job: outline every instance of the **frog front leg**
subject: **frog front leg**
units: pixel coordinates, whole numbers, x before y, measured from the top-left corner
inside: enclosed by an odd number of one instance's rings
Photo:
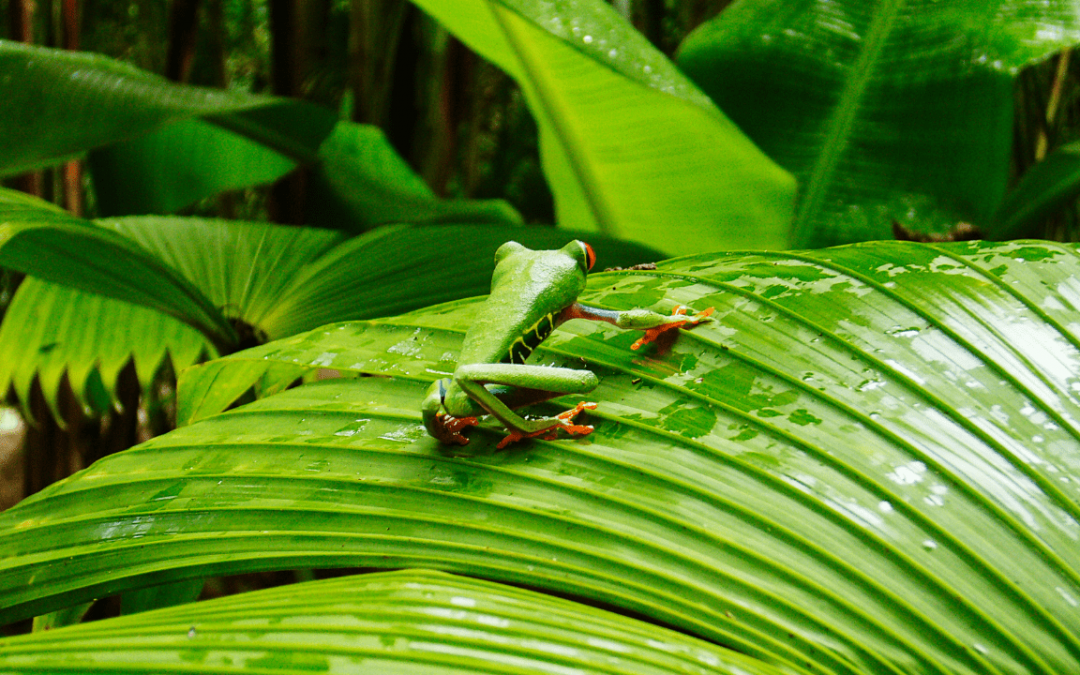
[[[466,364],[455,370],[454,381],[467,395],[487,412],[503,423],[510,433],[497,445],[500,449],[517,440],[559,430],[574,434],[585,435],[594,431],[592,426],[572,424],[574,417],[584,409],[595,409],[596,403],[584,402],[554,417],[527,419],[513,411],[506,401],[487,388],[485,384],[508,385],[526,393],[522,396],[508,396],[507,398],[527,399],[532,403],[565,394],[583,394],[591,391],[599,385],[596,375],[586,370],[515,364]]]
[[[688,315],[686,306],[677,305],[673,308],[672,315],[666,316],[647,309],[635,309],[622,311],[601,309],[579,303],[575,303],[562,312],[561,320],[584,319],[606,322],[623,329],[644,331],[644,335],[630,346],[633,351],[646,344],[653,342],[664,333],[687,325],[692,326],[706,320],[714,312],[714,308],[710,307],[696,314]]]

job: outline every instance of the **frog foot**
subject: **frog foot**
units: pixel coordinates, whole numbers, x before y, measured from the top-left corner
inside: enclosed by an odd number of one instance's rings
[[[661,335],[667,331],[680,328],[685,325],[696,325],[715,312],[713,307],[709,307],[701,312],[691,316],[681,321],[675,321],[653,328],[646,330],[643,336],[630,346],[632,350],[637,350],[641,347],[657,340]],[[672,315],[679,316],[687,315],[687,307],[683,305],[677,305],[673,308]]]
[[[469,439],[460,432],[466,428],[478,425],[478,419],[475,417],[465,417],[457,418],[444,413],[440,413],[436,415],[436,423],[441,432],[438,438],[446,443],[457,443],[461,445],[465,445],[469,443]]]
[[[596,402],[581,402],[574,408],[559,414],[554,418],[555,422],[551,426],[529,433],[511,431],[495,448],[500,449],[511,443],[527,438],[542,436],[543,440],[553,440],[557,438],[557,432],[561,430],[573,435],[589,435],[595,428],[590,425],[577,425],[572,423],[575,417],[584,410],[594,410],[597,406]]]

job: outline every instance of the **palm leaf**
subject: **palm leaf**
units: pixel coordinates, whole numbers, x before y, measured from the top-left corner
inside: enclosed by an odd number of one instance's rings
[[[555,4],[536,0],[416,0],[417,4],[473,49],[506,71],[520,84],[540,128],[541,153],[546,177],[555,196],[558,223],[661,246],[666,252],[681,253],[744,247],[777,247],[786,245],[794,193],[791,178],[760,153],[674,66],[602,0]]]
[[[0,265],[55,283],[148,307],[168,314],[199,330],[216,342],[223,344],[235,340],[235,333],[222,314],[189,280],[127,237],[73,216],[46,202],[15,191],[0,188]]]
[[[0,641],[0,666],[11,672],[34,669],[57,673],[112,669],[128,672],[160,672],[186,668],[197,661],[200,672],[227,672],[237,664],[285,673],[354,672],[357,666],[382,672],[444,673],[449,672],[507,673],[564,668],[575,672],[664,674],[673,672],[769,675],[784,672],[726,649],[629,618],[522,589],[427,571],[405,571],[308,583],[240,595],[206,603]]]
[[[487,292],[491,278],[494,250],[511,236],[536,249],[561,246],[575,233],[549,228],[505,228],[475,225],[384,228],[353,240],[336,231],[214,220],[154,216],[99,220],[106,234],[122,233],[163,266],[182,276],[226,316],[246,322],[258,337],[281,338],[334,321],[370,318],[412,310],[425,305]],[[168,354],[175,373],[193,364],[204,353],[215,354],[219,348],[191,327],[151,309],[29,278],[16,292],[0,330],[0,392],[11,386],[25,405],[35,375],[39,377],[47,404],[55,412],[61,378],[66,374],[73,391],[83,404],[101,400],[115,404],[117,376],[131,358],[141,385],[147,388]],[[595,241],[603,264],[629,265],[656,259],[657,254],[644,247],[600,238]],[[124,274],[124,266],[108,265],[108,271]]]
[[[794,233],[795,246],[812,247],[859,240],[890,238],[890,221],[947,216],[986,226],[1006,191],[1012,134],[1013,80],[1018,70],[1080,41],[1080,18],[1072,2],[1057,0],[1036,4],[1015,0],[961,2],[857,0],[823,3],[806,0],[743,0],[687,37],[677,62],[764,151],[799,178],[800,194]]]
[[[582,439],[526,442],[495,453],[500,431],[491,424],[478,429],[462,455],[425,436],[418,408],[427,382],[449,371],[474,304],[451,305],[402,317],[336,327],[260,348],[258,362],[237,354],[236,369],[324,367],[384,376],[306,385],[199,422],[108,458],[0,515],[0,620],[10,620],[142,586],[213,574],[295,567],[432,567],[585,598],[721,644],[769,663],[820,672],[1071,673],[1080,659],[1080,549],[1076,454],[1080,403],[1073,392],[1080,312],[1072,288],[1080,266],[1075,247],[1029,242],[940,246],[880,243],[798,254],[703,255],[662,264],[658,270],[593,275],[586,300],[606,307],[715,305],[717,320],[683,333],[667,350],[629,351],[635,336],[586,322],[569,322],[533,355],[542,362],[589,368],[600,376],[594,434]]]

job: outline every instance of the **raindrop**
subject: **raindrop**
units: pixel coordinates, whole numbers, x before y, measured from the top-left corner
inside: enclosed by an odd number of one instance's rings
[[[590,35],[585,35],[582,39],[585,44],[591,44],[593,41],[593,37]]]

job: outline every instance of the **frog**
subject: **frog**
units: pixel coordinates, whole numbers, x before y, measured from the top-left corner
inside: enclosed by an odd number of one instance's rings
[[[578,302],[596,258],[591,245],[577,239],[556,250],[533,250],[511,240],[497,248],[490,292],[466,333],[455,369],[450,377],[433,381],[422,402],[422,418],[428,434],[447,445],[470,443],[464,430],[477,425],[480,415],[493,415],[509,432],[498,444],[497,450],[518,441],[539,436],[551,441],[563,432],[572,436],[589,435],[595,427],[575,422],[581,412],[596,409],[597,402],[583,401],[556,416],[528,418],[518,414],[517,409],[565,395],[586,395],[600,384],[596,374],[586,369],[526,364],[527,357],[563,322],[579,319],[607,322],[621,329],[644,331],[642,336],[630,346],[633,351],[657,340],[663,333],[709,320],[713,307],[691,315],[685,306],[677,305],[669,316],[643,308],[618,311],[594,307]]]

